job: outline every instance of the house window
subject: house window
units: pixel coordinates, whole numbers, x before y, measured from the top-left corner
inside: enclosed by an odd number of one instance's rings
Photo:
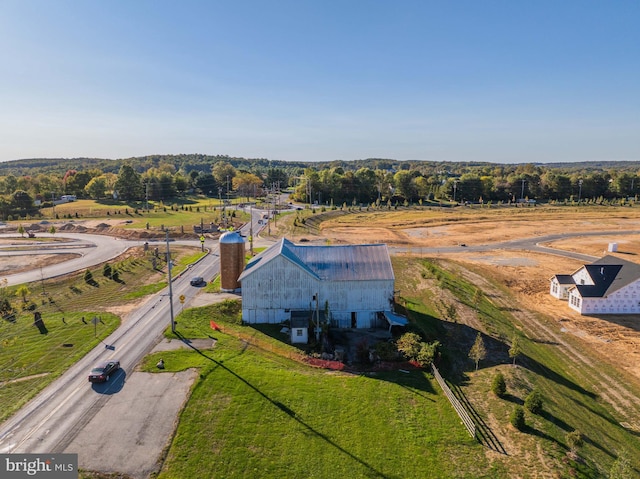
[[[300,337],[304,334],[303,333],[302,329],[297,329],[296,332],[296,336]]]

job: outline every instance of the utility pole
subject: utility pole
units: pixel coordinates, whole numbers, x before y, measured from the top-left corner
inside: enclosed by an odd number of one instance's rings
[[[578,183],[579,185],[579,194],[578,203],[582,202],[581,201],[581,192],[583,181],[582,179],[579,179]]]
[[[170,313],[171,327],[172,333],[175,333],[175,326],[173,305],[172,296],[172,284],[171,271],[172,265],[170,253],[169,238],[169,230],[167,229],[165,230],[166,236],[166,245],[167,263],[168,277],[169,293]]]
[[[319,341],[321,328],[320,329],[319,310],[319,293],[316,293],[315,297],[316,301],[316,322],[315,333],[316,341]]]
[[[228,206],[229,202],[229,175],[227,175],[226,178],[226,203]]]
[[[522,182],[521,197],[521,201],[525,200],[524,199],[524,195],[525,179],[522,179],[521,182]]]
[[[223,187],[219,186],[219,202],[222,207],[221,218],[224,225],[226,228],[225,209],[225,208],[222,202],[221,196],[221,192],[222,188]]]
[[[250,254],[252,258],[253,256],[253,221],[252,204],[250,204],[250,233],[249,237],[250,243]]]

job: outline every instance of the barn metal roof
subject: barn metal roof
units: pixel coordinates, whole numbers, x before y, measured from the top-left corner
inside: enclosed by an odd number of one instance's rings
[[[346,245],[327,246],[305,245],[297,245],[283,237],[279,242],[275,244],[252,259],[246,266],[240,277],[240,281],[261,265],[266,264],[274,258],[281,255],[320,280],[342,281],[359,280],[394,280],[394,275],[387,246],[382,244]]]

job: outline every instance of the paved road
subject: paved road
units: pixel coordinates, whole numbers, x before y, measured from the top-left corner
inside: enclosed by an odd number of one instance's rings
[[[140,239],[136,241],[119,239],[110,236],[74,233],[57,233],[56,238],[63,237],[70,241],[52,243],[50,242],[34,243],[31,250],[10,251],[11,245],[0,245],[0,255],[11,256],[30,254],[57,254],[68,253],[80,255],[77,258],[61,263],[44,267],[36,270],[4,276],[10,285],[32,282],[55,277],[71,272],[81,270],[110,260],[118,256],[131,247],[143,245],[145,241]],[[8,234],[0,237],[5,238],[15,237],[20,238],[20,236]]]
[[[191,305],[201,289],[189,285],[191,276],[214,277],[219,271],[218,241],[209,240],[205,244],[211,253],[191,268],[188,274],[172,279],[171,289],[173,304],[169,300],[169,287],[148,299],[140,308],[129,314],[123,324],[98,347],[94,349],[38,395],[16,414],[0,426],[0,453],[79,453],[79,467],[95,470],[128,472],[132,477],[146,478],[157,466],[157,461],[175,425],[176,416],[187,397],[192,381],[198,376],[188,372],[177,374],[150,374],[133,371],[140,360],[160,342],[164,330],[171,322],[172,314]],[[86,254],[80,268],[86,268],[89,261],[98,261],[99,257],[110,259],[125,247],[141,244],[94,235],[72,235],[77,240],[88,242],[96,241],[96,245],[88,248],[100,249],[102,244],[108,251],[88,258]],[[118,358],[123,368],[104,384],[92,385],[87,382],[88,371],[97,360]],[[248,223],[240,234],[247,235],[251,227]],[[257,214],[254,219],[254,234],[258,233]],[[184,305],[175,299],[185,295]],[[67,268],[74,267],[71,261],[66,263]]]

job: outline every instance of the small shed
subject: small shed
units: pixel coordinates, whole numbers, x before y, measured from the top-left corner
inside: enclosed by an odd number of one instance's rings
[[[308,343],[308,333],[311,313],[308,311],[291,311],[290,330],[290,339],[292,344],[304,344]]]

